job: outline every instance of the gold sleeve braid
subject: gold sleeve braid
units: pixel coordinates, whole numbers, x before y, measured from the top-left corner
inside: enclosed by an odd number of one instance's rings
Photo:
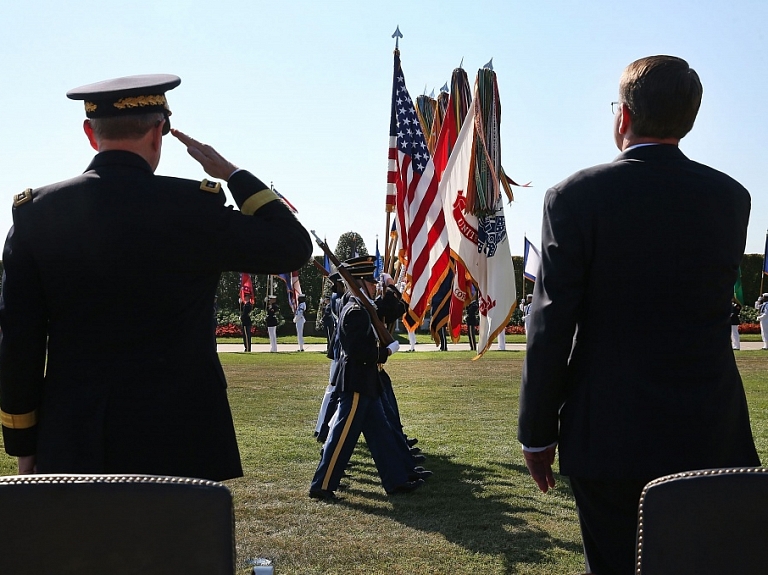
[[[241,208],[241,212],[246,215],[252,215],[259,209],[270,202],[278,199],[278,197],[272,190],[264,189],[246,199]]]
[[[10,429],[25,429],[33,427],[37,424],[37,412],[34,411],[23,414],[9,414],[0,410],[0,422],[3,427]]]

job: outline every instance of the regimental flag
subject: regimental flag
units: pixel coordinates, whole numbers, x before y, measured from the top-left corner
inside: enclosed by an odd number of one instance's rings
[[[440,343],[439,330],[448,326],[452,283],[452,277],[448,276],[440,285],[437,291],[432,298],[431,305],[430,334],[438,347]]]
[[[393,100],[396,122],[395,140],[396,146],[396,209],[398,236],[401,246],[400,259],[406,266],[406,287],[402,297],[410,306],[403,319],[406,329],[413,331],[419,326],[426,313],[430,300],[448,271],[449,265],[449,252],[442,203],[438,195],[438,188],[434,165],[411,98],[407,90],[400,62],[399,51],[395,50],[394,63]]]
[[[243,304],[248,300],[252,305],[255,300],[254,296],[254,292],[251,275],[247,273],[240,273],[240,300]]]
[[[292,213],[297,214],[298,210],[280,193],[279,193],[277,189],[272,186],[271,189],[274,194],[287,206]]]
[[[734,286],[734,298],[740,306],[744,307],[744,299],[742,282],[742,278],[741,269],[739,265],[737,280]]]
[[[535,282],[541,262],[541,258],[538,250],[526,237],[524,240],[524,251],[523,274],[524,278],[530,280],[531,282]]]
[[[768,276],[768,232],[766,235],[766,242],[765,246],[764,255],[763,274]],[[762,287],[762,282],[761,285]]]
[[[473,287],[463,262],[452,257],[451,263],[453,274],[452,292],[450,304],[450,322],[451,338],[454,343],[458,343],[460,339],[462,318],[464,309],[472,301],[471,292]]]
[[[286,286],[287,298],[292,311],[295,313],[298,303],[298,296],[302,294],[301,287],[299,281],[299,271],[295,271],[293,272],[280,274],[276,276],[284,282]]]
[[[383,259],[380,253],[378,241],[378,238],[376,238],[375,259],[374,277],[378,280],[383,270]]]
[[[468,112],[440,183],[440,195],[443,199],[451,254],[464,264],[477,287],[480,316],[478,357],[486,352],[497,335],[504,330],[516,305],[516,291],[514,273],[504,217],[501,196],[492,208],[494,212],[481,218],[466,212],[466,194],[470,173],[474,166],[472,153],[475,139],[475,104],[478,98],[476,94]]]
[[[332,266],[329,258],[327,254],[324,254],[323,267],[329,275],[332,273]]]
[[[441,177],[447,165],[449,156],[455,145],[459,130],[466,115],[472,96],[471,88],[465,71],[461,68],[457,68],[452,72],[450,93],[445,85],[438,101],[438,108],[441,112],[443,121],[441,128],[445,133],[439,140],[439,149],[435,149],[434,160],[437,174]],[[464,309],[471,299],[470,294],[471,282],[467,277],[466,270],[462,262],[451,257],[451,265],[449,273],[444,281],[450,282],[451,295],[449,309],[449,320],[452,342],[457,343],[460,339],[462,318]]]

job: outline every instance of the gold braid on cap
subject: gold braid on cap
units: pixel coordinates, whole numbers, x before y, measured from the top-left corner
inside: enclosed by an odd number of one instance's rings
[[[161,94],[162,95],[154,95],[131,97],[123,98],[113,103],[113,106],[121,110],[128,108],[132,108],[148,106],[156,106],[163,105],[166,110],[170,111],[165,96]]]

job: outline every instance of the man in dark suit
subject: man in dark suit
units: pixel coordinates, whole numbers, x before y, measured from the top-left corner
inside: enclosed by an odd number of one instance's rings
[[[187,180],[154,175],[170,116],[165,93],[181,82],[175,75],[131,76],[98,83],[68,92],[69,98],[86,101],[85,134],[98,153],[82,175],[16,196],[13,212],[14,224],[5,243],[3,288],[0,303],[0,414],[6,452],[19,458],[19,473],[130,473],[190,476],[222,481],[243,474],[222,369],[217,356],[211,322],[211,305],[223,270],[275,274],[301,268],[313,250],[307,233],[282,201],[254,175],[233,165],[211,148],[177,131],[172,131],[210,176],[226,182],[240,210],[226,205],[220,182]],[[100,337],[114,325],[114,301],[121,302],[121,338]],[[280,245],[280,249],[261,249],[268,244]]]
[[[616,144],[622,152],[613,162],[580,171],[548,191],[544,203],[541,268],[535,286],[521,390],[518,435],[530,473],[542,492],[555,485],[552,466],[559,445],[561,473],[569,476],[579,514],[588,571],[604,575],[632,573],[638,502],[643,485],[658,476],[692,469],[760,465],[752,438],[744,390],[729,342],[730,301],[745,243],[750,207],[749,193],[729,176],[688,159],[677,146],[693,125],[703,93],[698,76],[683,59],[656,55],[630,64],[622,75],[614,125]],[[629,292],[656,296],[633,299],[631,328],[617,321]],[[658,321],[658,301],[677,301],[677,313],[664,322]]]

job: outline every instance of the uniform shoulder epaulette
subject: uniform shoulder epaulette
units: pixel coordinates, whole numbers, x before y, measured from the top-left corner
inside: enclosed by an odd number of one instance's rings
[[[32,200],[32,188],[28,188],[20,193],[15,195],[13,205],[17,207]]]
[[[203,179],[200,185],[200,189],[204,191],[216,194],[221,190],[221,186],[220,182],[210,181],[206,179]]]

